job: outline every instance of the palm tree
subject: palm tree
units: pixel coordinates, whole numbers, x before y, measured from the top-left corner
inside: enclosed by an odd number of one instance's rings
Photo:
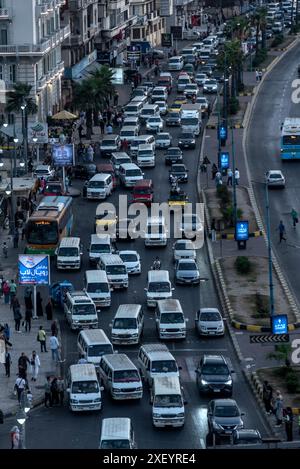
[[[36,114],[38,109],[38,108],[32,97],[30,97],[30,93],[32,88],[32,86],[26,83],[18,82],[14,84],[14,90],[7,93],[7,99],[6,112],[10,113],[13,112],[20,113],[21,107],[25,102],[26,106],[26,110],[27,110],[26,114]]]
[[[257,57],[259,49],[259,34],[261,31],[262,35],[262,49],[266,49],[266,32],[265,34],[266,26],[266,16],[267,12],[266,8],[262,7],[262,8],[257,9],[252,17],[254,27],[256,28],[256,49],[255,53]]]
[[[220,68],[224,70],[226,67],[226,71],[230,70],[231,74],[231,98],[236,98],[238,89],[238,85],[240,80],[240,76],[242,68],[243,56],[240,42],[237,38],[235,40],[227,42],[225,44],[223,52],[220,55],[218,60]],[[228,76],[228,73],[225,74]]]

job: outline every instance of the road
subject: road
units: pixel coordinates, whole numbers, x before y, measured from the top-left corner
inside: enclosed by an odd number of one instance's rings
[[[181,375],[185,396],[188,402],[186,408],[186,423],[182,430],[156,430],[152,425],[148,391],[145,390],[143,398],[140,402],[113,402],[104,392],[104,407],[101,413],[74,415],[66,407],[49,409],[39,408],[31,412],[27,425],[27,448],[96,448],[99,441],[101,418],[116,416],[127,416],[132,418],[139,448],[188,448],[204,448],[207,434],[206,409],[209,399],[200,397],[195,382],[195,367],[202,353],[211,353],[224,355],[234,370],[234,396],[245,415],[245,428],[258,428],[264,436],[268,434],[254,399],[241,373],[228,333],[222,338],[204,340],[197,337],[194,330],[194,321],[195,311],[201,306],[220,307],[212,277],[205,247],[198,251],[198,260],[201,276],[209,278],[203,287],[187,287],[177,286],[172,297],[180,299],[185,314],[188,319],[187,328],[187,339],[182,342],[169,342],[169,348],[182,368]],[[118,243],[118,248],[124,247],[138,250],[142,260],[142,274],[136,278],[130,278],[128,291],[112,293],[112,306],[107,310],[101,311],[99,315],[100,326],[110,335],[109,325],[119,304],[133,302],[145,304],[145,291],[147,273],[156,255],[160,257],[163,269],[168,269],[172,281],[174,271],[172,246],[173,242],[170,238],[167,248],[145,250],[143,240],[128,242],[123,241]],[[79,198],[74,201],[75,223],[74,236],[80,236],[84,246],[84,263],[81,273],[58,273],[54,268],[52,276],[52,281],[68,278],[78,289],[83,287],[83,271],[88,268],[88,256],[87,249],[90,235],[93,231],[94,217],[97,203]],[[145,169],[146,177],[154,179],[155,201],[167,201],[170,187],[168,180],[168,167],[164,165],[163,151],[157,151],[155,169]],[[196,179],[201,140],[201,135],[197,140],[196,150],[185,150],[184,161],[189,170],[189,182],[185,186],[190,199],[194,204],[197,200]],[[76,348],[76,334],[71,332],[61,316],[60,324],[62,332],[66,367],[77,361],[78,355]],[[155,329],[154,313],[146,308],[143,344],[159,341]],[[132,360],[136,361],[138,347],[121,347],[117,350],[126,352]],[[7,433],[12,422],[8,421],[0,430],[0,447],[6,447],[5,439],[1,438]],[[119,189],[108,200],[118,206]],[[170,128],[175,144],[180,128]],[[173,100],[176,93],[172,92],[169,101]],[[79,187],[80,183],[75,183]]]
[[[282,162],[280,158],[280,127],[286,117],[299,117],[299,104],[292,103],[292,81],[297,78],[297,68],[300,61],[299,49],[297,45],[284,56],[268,75],[264,81],[254,108],[247,139],[247,146],[248,162],[253,181],[263,181],[265,172],[270,169],[281,169],[286,177],[286,189],[269,191],[271,228],[271,239],[281,267],[300,305],[299,274],[300,250],[300,236],[299,231],[293,229],[290,214],[292,207],[300,212],[300,184],[299,175],[300,161],[288,161]],[[254,184],[261,212],[265,218],[265,199],[264,186],[260,184]],[[287,234],[287,243],[278,244],[279,236],[277,228],[281,219],[285,225]]]

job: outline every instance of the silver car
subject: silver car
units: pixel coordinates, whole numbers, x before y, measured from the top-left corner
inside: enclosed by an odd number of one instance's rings
[[[266,172],[265,176],[265,180],[269,188],[270,187],[280,187],[284,188],[285,186],[285,178],[281,170],[270,170]]]
[[[198,284],[200,283],[200,273],[197,265],[195,259],[180,259],[176,262],[175,271],[175,281],[176,285],[181,284],[187,285]]]
[[[189,240],[180,239],[175,242],[173,246],[174,254],[174,261],[176,261],[180,259],[196,259],[196,251],[193,242]]]
[[[203,93],[217,93],[218,89],[218,84],[216,80],[214,79],[208,79],[204,81],[203,88]]]
[[[223,336],[225,331],[224,324],[222,316],[220,312],[217,308],[201,308],[196,312],[195,325],[196,329],[199,335],[211,336]]]

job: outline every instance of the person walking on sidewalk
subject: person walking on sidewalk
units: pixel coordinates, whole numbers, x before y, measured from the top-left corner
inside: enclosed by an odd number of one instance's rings
[[[235,184],[238,185],[239,185],[240,175],[240,173],[238,169],[239,168],[235,168],[234,179],[235,177]]]
[[[259,73],[257,69],[256,68],[255,73],[256,82],[259,82]]]
[[[56,377],[52,380],[50,388],[51,390],[52,405],[58,405],[59,403],[59,394],[57,382],[57,377]]]
[[[232,186],[233,182],[233,172],[231,168],[228,168],[227,173],[227,186],[230,186],[228,185]]]
[[[17,227],[16,227],[14,232],[13,241],[13,246],[14,248],[18,248],[19,236],[19,231]]]
[[[45,309],[47,320],[52,320],[53,316],[53,308],[51,298],[48,298],[48,301],[46,305]]]
[[[30,364],[30,361],[28,357],[26,356],[24,352],[22,352],[18,360],[18,364],[19,376],[23,377],[26,381],[27,379],[27,364],[31,365]]]
[[[22,395],[26,388],[26,381],[23,377],[19,375],[16,380],[15,385],[15,390],[17,394],[18,401],[20,404]]]
[[[296,224],[298,223],[298,214],[297,212],[293,207],[291,211],[291,216],[293,224],[293,227],[296,228]]]
[[[54,320],[51,325],[51,331],[52,335],[56,336],[57,338],[58,333],[58,329],[57,322],[58,321]]]
[[[114,106],[118,106],[119,94],[116,90],[113,100]]]
[[[5,323],[3,331],[3,334],[6,342],[9,342],[10,338],[10,328],[8,324],[6,323]]]
[[[33,316],[32,311],[32,309],[26,308],[25,313],[25,330],[27,333],[27,329],[29,333],[31,330],[31,320]]]
[[[57,382],[58,391],[59,397],[60,406],[63,406],[64,402],[64,389],[65,391],[64,381],[62,377],[58,377]]]
[[[286,237],[284,236],[286,232],[285,227],[285,226],[282,221],[281,219],[279,225],[277,229],[279,232],[279,242],[280,244],[282,240],[286,241]]]
[[[17,286],[14,280],[12,279],[10,283],[10,287],[9,285],[10,291],[10,301],[12,302],[13,297],[17,296],[16,295]]]
[[[9,304],[10,296],[10,289],[9,282],[5,280],[4,280],[2,284],[2,289],[4,297],[4,304]]]
[[[282,425],[283,415],[283,399],[281,394],[279,390],[277,390],[276,393],[276,395],[274,403],[274,410],[276,419],[276,423],[275,427],[279,427]]]
[[[270,414],[272,413],[272,407],[273,389],[271,385],[270,385],[268,381],[264,381],[263,388],[263,400],[265,407],[267,413]]]
[[[20,305],[18,298],[16,297],[17,296],[13,297],[13,300],[11,304],[11,309],[13,310],[13,314],[15,323],[15,331],[17,332],[21,332],[20,329],[20,325],[22,317]]]
[[[27,309],[27,308],[32,310],[33,308],[32,296],[32,292],[31,287],[27,286],[25,290],[24,297],[25,308]]]
[[[52,407],[51,387],[50,377],[51,376],[47,376],[45,385],[44,386],[45,391],[44,402],[45,407]]]
[[[213,163],[212,170],[211,169],[212,175],[212,180],[214,180],[216,176],[216,174],[218,171],[218,169],[215,163]]]
[[[39,357],[36,353],[36,351],[33,351],[31,356],[30,359],[30,369],[32,376],[31,380],[34,381],[36,381],[38,376],[40,366],[40,364],[41,366]]]
[[[9,378],[10,376],[10,372],[11,362],[12,364],[11,356],[8,350],[6,350],[5,355],[5,364],[4,362],[5,370],[5,376]]]
[[[287,407],[285,410],[283,419],[285,423],[285,428],[287,439],[287,441],[293,441],[293,414],[292,409],[291,407]]]
[[[41,325],[38,332],[37,336],[37,340],[40,342],[41,352],[47,352],[46,343],[46,333],[42,325]]]
[[[52,355],[52,360],[56,360],[57,362],[60,360],[59,353],[59,342],[56,336],[54,335],[52,335],[49,340],[50,347]]]

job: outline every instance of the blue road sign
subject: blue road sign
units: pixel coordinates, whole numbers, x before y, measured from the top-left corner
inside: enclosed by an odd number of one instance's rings
[[[238,221],[236,222],[235,231],[235,237],[236,241],[247,241],[249,238],[249,223],[250,222],[242,220],[244,221]]]
[[[272,333],[275,334],[287,334],[288,332],[288,318],[286,314],[281,314],[283,315],[277,315],[272,317]]]
[[[219,168],[223,170],[227,170],[229,167],[229,162],[230,158],[229,156],[229,152],[220,152],[219,157]]]
[[[50,264],[48,255],[32,255],[19,255],[18,267],[19,273],[19,284],[24,285],[29,285],[27,284],[36,285],[50,285]]]

